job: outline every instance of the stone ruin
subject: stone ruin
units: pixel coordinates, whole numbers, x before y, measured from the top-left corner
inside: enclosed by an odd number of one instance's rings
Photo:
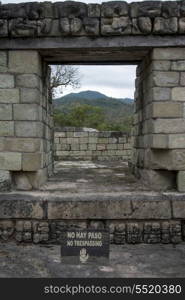
[[[64,63],[113,64],[138,64],[137,71],[135,99],[135,112],[133,134],[133,147],[131,165],[132,171],[154,189],[155,181],[163,190],[164,183],[180,192],[185,192],[185,1],[172,1],[168,2],[152,1],[136,2],[129,4],[122,1],[107,2],[100,4],[86,4],[78,2],[69,1],[55,3],[45,2],[39,3],[35,2],[15,4],[0,4],[0,167],[0,187],[2,191],[12,188],[12,181],[15,186],[21,181],[25,181],[29,188],[38,189],[53,172],[53,131],[52,104],[49,100],[48,93],[49,72],[48,64]],[[87,214],[78,216],[78,212],[72,216],[61,215],[65,202],[58,211],[46,198],[39,198],[38,203],[27,198],[17,200],[16,195],[1,194],[1,209],[0,217],[2,221],[0,235],[4,240],[15,233],[17,240],[46,240],[54,227],[61,228],[58,222],[66,219],[95,219],[119,220],[125,224],[114,227],[112,238],[118,242],[128,240],[141,241],[172,241],[175,232],[176,237],[184,238],[184,222],[185,216],[184,193],[173,195],[147,195],[141,196],[142,200],[140,208],[141,212],[137,214],[138,206],[134,209],[132,204],[124,204],[126,212],[119,215],[119,209],[115,210],[115,214],[109,215],[108,207],[100,208],[105,212],[91,216]],[[130,219],[139,220],[136,225],[126,224]],[[159,223],[144,224],[152,220]],[[128,201],[132,202],[131,196],[127,195]],[[57,220],[53,226],[51,220]],[[147,221],[141,224],[141,220]]]

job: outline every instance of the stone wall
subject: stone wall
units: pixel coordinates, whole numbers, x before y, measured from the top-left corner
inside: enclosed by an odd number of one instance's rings
[[[68,221],[64,220],[50,221],[26,220],[0,220],[0,242],[9,241],[13,239],[17,242],[30,243],[48,243],[61,244],[60,238],[62,231],[68,229],[72,230],[72,228],[77,229],[84,229],[88,228],[99,229],[106,229],[110,230],[110,244],[137,244],[141,243],[152,244],[160,243],[165,244],[178,244],[185,241],[185,223],[178,221],[173,221],[169,220],[165,221],[157,220],[159,221],[133,221],[135,222],[130,221],[126,222],[123,220],[114,220],[116,221],[108,220],[105,221],[93,220],[86,221],[82,220],[72,220]]]
[[[59,132],[55,132],[55,137],[54,141],[55,145],[54,158],[56,160],[122,160],[129,161],[131,154],[131,145],[130,136],[122,132],[104,131],[105,132],[85,131],[77,131],[66,129]]]
[[[38,188],[46,179],[48,174],[52,171],[52,129],[53,125],[51,116],[52,106],[48,98],[47,84],[48,78],[47,71],[47,67],[42,64],[42,59],[37,51],[10,51],[0,51],[0,163],[1,177],[9,171],[9,176],[13,178],[14,184],[20,186],[24,189]]]
[[[71,35],[74,36],[92,36],[133,35],[148,35],[152,34],[157,35],[165,35],[185,34],[185,1],[166,1],[168,2],[153,1],[137,2],[129,4],[123,1],[114,1],[100,4],[87,4],[79,2],[67,1],[68,2],[50,3],[52,2],[36,3],[4,4],[0,6],[0,36],[13,38],[20,37],[55,37]]]
[[[149,56],[143,62],[139,64],[137,71],[135,102],[135,127],[132,133],[135,137],[134,145],[135,149],[133,153],[133,163],[135,167],[135,173],[142,177],[146,180],[154,187],[161,184],[161,188],[165,185],[173,187],[177,187],[179,191],[185,191],[185,133],[184,135],[185,122],[185,48],[162,48],[152,50]]]

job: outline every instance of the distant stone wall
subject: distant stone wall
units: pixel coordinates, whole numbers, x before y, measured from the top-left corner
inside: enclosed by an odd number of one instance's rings
[[[131,151],[131,146],[130,139],[129,135],[123,132],[111,131],[92,132],[90,131],[76,131],[73,129],[70,131],[65,131],[55,132],[55,145],[54,156],[55,160],[102,160],[123,160],[127,161],[130,159]]]

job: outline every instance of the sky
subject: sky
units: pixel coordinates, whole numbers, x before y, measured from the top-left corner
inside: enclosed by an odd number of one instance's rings
[[[93,90],[98,91],[105,94],[110,97],[121,98],[134,98],[134,89],[136,66],[122,66],[79,66],[79,70],[81,77],[81,84],[80,88],[76,89],[67,88],[63,91],[63,95],[67,94],[71,92],[79,92],[85,90]],[[1,4],[10,3],[33,2],[33,0],[0,0]],[[81,2],[88,3],[96,3],[109,2],[105,0],[103,1],[97,0],[81,0]],[[134,2],[134,0],[127,0],[128,3]],[[42,2],[47,0],[40,0],[37,2]],[[62,0],[58,0],[53,1],[50,2],[57,2]],[[135,1],[140,2],[143,0],[135,0]]]

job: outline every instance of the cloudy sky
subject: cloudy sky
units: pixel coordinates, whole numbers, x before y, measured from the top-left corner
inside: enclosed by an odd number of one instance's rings
[[[134,90],[135,72],[136,66],[80,66],[79,69],[81,76],[81,88],[73,90],[70,88],[65,89],[63,95],[72,92],[78,92],[84,90],[95,90],[105,94],[111,97],[123,98],[128,97],[134,98]],[[32,2],[31,0],[0,0],[2,4],[9,3]],[[97,0],[81,0],[81,2],[88,3],[96,3],[109,2],[105,0],[103,1]],[[128,3],[135,2],[132,0],[127,0]],[[46,0],[40,0],[37,2],[42,2]],[[140,2],[142,0],[135,0],[135,1]],[[58,2],[57,0],[53,1],[50,2]]]

